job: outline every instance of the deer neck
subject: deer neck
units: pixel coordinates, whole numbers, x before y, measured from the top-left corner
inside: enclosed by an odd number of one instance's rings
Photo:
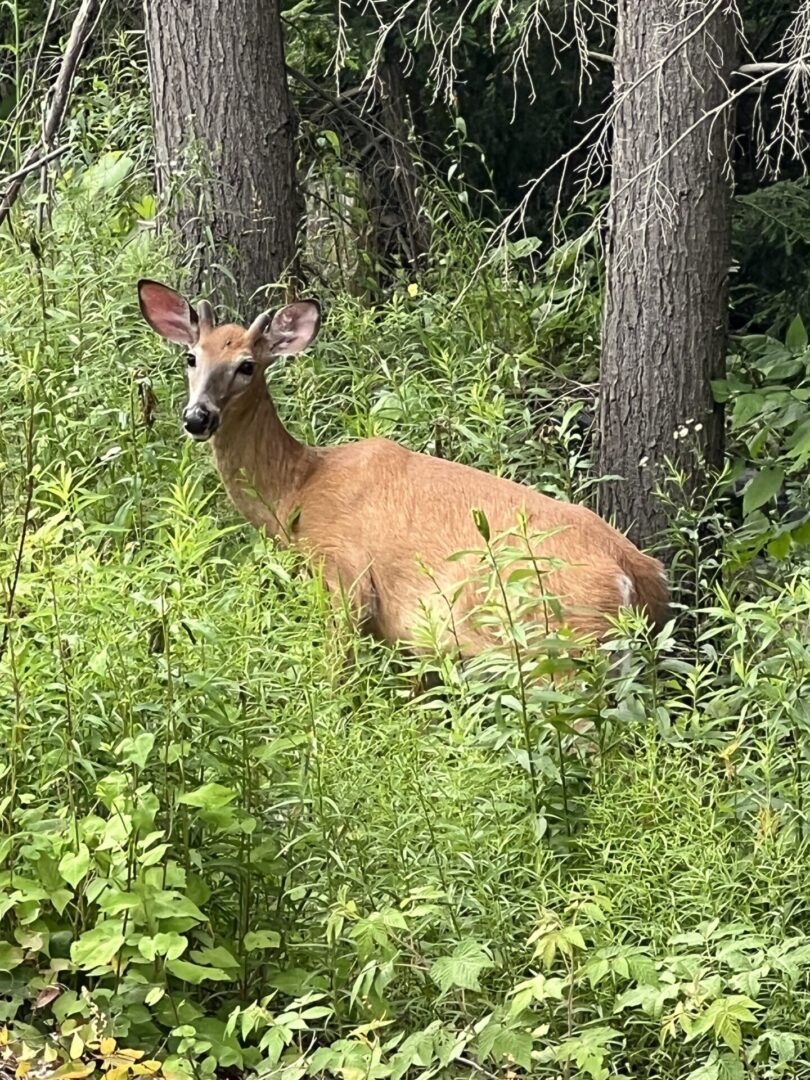
[[[273,536],[289,539],[297,505],[297,494],[314,467],[318,451],[299,442],[284,428],[266,388],[262,383],[261,390],[229,410],[212,440],[214,460],[229,498],[238,511],[252,524]]]

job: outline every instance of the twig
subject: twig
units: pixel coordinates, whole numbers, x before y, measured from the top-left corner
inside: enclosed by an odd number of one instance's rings
[[[490,1072],[471,1059],[460,1056],[454,1059],[460,1064],[488,1078],[488,1080],[498,1080],[497,1075]]]
[[[83,0],[73,23],[53,92],[53,98],[44,122],[42,140],[32,148],[22,166],[23,174],[12,182],[0,206],[0,227],[4,223],[23,185],[23,180],[30,170],[27,166],[39,164],[59,130],[67,110],[76,70],[89,38],[93,23],[93,16],[99,0]]]
[[[365,128],[379,137],[385,136],[393,143],[407,148],[407,144],[400,139],[383,125],[375,120],[370,120],[348,107],[344,99],[351,95],[355,95],[361,91],[363,87],[357,87],[342,94],[338,97],[325,90],[314,81],[296,69],[286,64],[287,73],[295,80],[328,103],[333,108],[343,113],[357,125]]]
[[[15,172],[4,178],[4,183],[8,185],[21,179],[47,164],[52,160],[64,153],[69,147],[68,143],[63,145],[36,159],[23,166]]]
[[[667,62],[671,59],[706,26],[711,16],[721,9],[725,0],[714,0],[697,25],[628,86],[622,88],[622,94],[613,101],[603,113],[591,119],[584,134],[575,145],[526,185],[526,193],[518,204],[502,221],[489,238],[468,283],[462,289],[456,299],[455,304],[460,302],[482,269],[492,257],[492,252],[506,237],[515,224],[523,220],[528,203],[543,180],[555,169],[566,169],[575,155],[596,137],[597,144],[606,137],[620,104],[645,81],[658,74]],[[652,162],[627,181],[618,192],[613,193],[610,199],[594,217],[595,226],[605,220],[611,207],[629,186],[654,172],[673,151],[701,125],[714,123],[733,103],[756,88],[766,84],[776,75],[810,71],[810,49],[805,49],[785,61],[741,65],[737,70],[748,77],[744,86],[730,93],[722,103],[704,113]],[[596,151],[592,147],[585,167],[586,175],[580,197],[587,192],[588,173],[592,166]],[[810,0],[805,0],[810,24]],[[810,45],[810,31],[807,36]]]
[[[777,62],[753,62],[741,65],[735,70],[734,74],[753,75],[758,75],[764,72],[782,70],[784,65]],[[592,50],[588,50],[587,55],[588,59],[612,65],[615,62],[613,56],[607,53]]]
[[[34,461],[35,406],[32,400],[26,431],[26,467],[27,475],[25,504],[13,572],[6,584],[6,615],[0,646],[0,662],[4,655],[8,644],[16,594],[19,585],[27,537],[30,526],[35,482],[33,467]]]
[[[786,70],[785,62],[758,62],[741,65],[732,73],[753,76],[757,76],[765,73],[782,71]]]
[[[746,87],[732,93],[720,104],[705,112],[687,128],[649,164],[638,171],[634,176],[627,180],[611,198],[611,204],[632,185],[645,176],[652,172],[677,149],[677,147],[707,121],[712,121],[726,110],[751,87]],[[797,65],[810,62],[810,51],[795,60],[770,66],[758,77],[754,79],[752,85],[765,84],[773,73],[782,71],[787,72]]]
[[[88,40],[89,32],[98,0],[83,0],[74,22],[54,89],[54,97],[44,125],[43,140],[46,146],[50,144],[58,130],[66,111],[76,70]]]
[[[0,159],[4,159],[13,139],[16,125],[13,121],[18,117],[22,116],[36,90],[41,60],[48,41],[57,7],[58,0],[52,0],[47,14],[40,41],[31,71],[29,88],[20,101],[18,101],[9,119],[9,130],[7,138],[0,154]]]

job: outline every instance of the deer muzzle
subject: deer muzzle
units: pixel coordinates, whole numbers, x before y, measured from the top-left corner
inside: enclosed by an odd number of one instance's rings
[[[182,420],[185,432],[197,441],[205,441],[213,435],[219,425],[219,412],[200,402],[186,406],[182,414]]]

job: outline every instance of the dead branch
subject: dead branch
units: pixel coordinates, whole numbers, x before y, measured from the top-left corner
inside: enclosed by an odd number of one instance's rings
[[[787,76],[787,82],[781,109],[780,135],[783,143],[790,143],[794,154],[799,150],[799,102],[810,97],[806,80],[810,80],[810,0],[804,0],[779,51],[788,57],[781,61],[740,65],[737,71],[745,76],[744,85],[734,90],[729,86],[727,96],[720,106],[707,111],[670,146],[664,147],[652,162],[622,186],[598,212],[591,226],[595,231],[603,223],[616,199],[630,186],[646,179],[651,190],[657,188],[659,171],[663,163],[683,141],[704,125],[710,128],[741,96],[765,85],[777,76]],[[523,223],[528,204],[542,182],[556,169],[567,170],[576,154],[589,146],[586,162],[580,168],[579,199],[585,198],[595,183],[594,174],[602,175],[608,159],[607,142],[614,118],[621,103],[646,80],[655,77],[707,24],[712,15],[726,6],[729,0],[706,0],[701,19],[659,59],[630,85],[624,86],[605,111],[591,118],[583,135],[572,148],[526,185],[526,191],[520,202],[504,219],[488,240],[471,280],[495,257],[496,249],[503,246],[511,231]],[[557,228],[561,211],[562,178],[559,183],[555,223]],[[793,130],[787,132],[791,113],[794,117]],[[613,62],[606,54],[600,54],[598,59]],[[739,23],[739,12],[735,5],[732,10]],[[458,303],[469,287],[465,286],[458,298]]]
[[[784,64],[777,62],[752,62],[738,66],[732,74],[736,75],[757,76],[766,72],[780,71],[784,70]],[[594,50],[587,50],[587,59],[606,64],[613,65],[614,59],[612,55]]]
[[[23,179],[31,173],[44,166],[64,153],[68,148],[68,143],[63,145],[52,150],[43,156],[38,157],[5,178],[3,183],[10,185],[18,181]]]
[[[104,6],[105,0],[91,0],[83,0],[74,20],[53,91],[53,97],[44,122],[42,138],[30,151],[0,204],[0,227],[5,222],[29,172],[37,165],[41,164],[62,124],[67,110],[77,68],[93,29],[96,9]]]
[[[26,109],[36,90],[39,74],[41,61],[46,47],[54,30],[54,22],[58,0],[51,0],[37,51],[30,76],[29,87],[23,97],[18,101],[9,118],[7,137],[0,153],[0,159],[4,159],[14,138],[15,118],[24,115]]]
[[[515,94],[520,77],[527,77],[530,101],[536,96],[528,60],[532,43],[542,38],[551,44],[556,65],[558,53],[573,45],[579,59],[580,83],[589,77],[588,35],[595,30],[602,42],[606,39],[608,5],[602,0],[567,0],[563,6],[552,0],[498,0],[493,5],[475,4],[474,0],[462,0],[454,5],[435,0],[407,0],[392,6],[382,0],[366,0],[361,11],[376,21],[376,40],[364,82],[372,93],[386,48],[401,48],[400,60],[406,73],[412,69],[415,51],[422,49],[429,61],[428,82],[433,88],[433,100],[453,101],[459,78],[459,51],[464,34],[471,26],[488,37],[490,49],[494,52],[500,39],[515,42],[508,70],[511,74]],[[347,0],[339,0],[337,42],[330,67],[338,78],[347,54]]]
[[[785,64],[777,62],[754,62],[739,66],[734,73],[749,76],[756,76],[770,72],[776,72],[785,70]]]

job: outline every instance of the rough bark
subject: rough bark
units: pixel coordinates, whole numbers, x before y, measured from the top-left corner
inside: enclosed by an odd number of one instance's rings
[[[737,33],[733,16],[720,9],[703,23],[711,6],[706,0],[618,0],[614,93],[618,106],[614,128],[600,404],[600,472],[624,478],[604,484],[600,510],[640,543],[649,543],[667,524],[666,510],[652,496],[667,458],[680,463],[696,482],[694,445],[708,467],[720,467],[723,453],[723,409],[713,402],[710,381],[724,373],[727,338],[727,303],[731,223],[731,192],[727,169],[730,124],[727,110],[712,120],[698,121],[727,99],[726,78],[733,65]],[[631,90],[646,72],[653,72]]]
[[[180,230],[197,270],[197,287],[203,285],[206,269],[214,260],[233,276],[233,288],[222,290],[222,269],[216,271],[219,298],[246,304],[250,295],[282,277],[294,264],[300,204],[295,171],[295,127],[288,95],[278,0],[146,0],[145,9],[159,193],[170,200],[175,226]]]

